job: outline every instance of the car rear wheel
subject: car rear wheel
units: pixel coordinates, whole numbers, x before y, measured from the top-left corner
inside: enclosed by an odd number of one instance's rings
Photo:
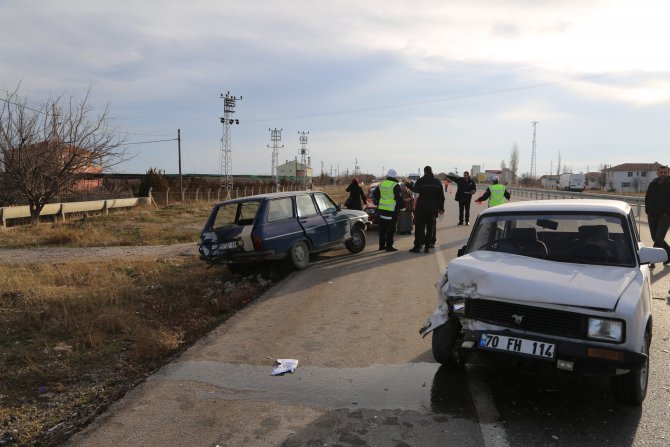
[[[366,236],[363,230],[358,226],[357,226],[352,229],[352,237],[345,244],[346,248],[352,253],[358,253],[362,251],[365,247],[366,243]]]
[[[457,358],[454,354],[454,348],[458,339],[458,337],[462,327],[458,318],[452,317],[445,323],[432,331],[432,351],[434,359],[439,363],[443,365],[455,365],[457,362]]]
[[[639,370],[634,370],[622,375],[613,377],[611,383],[616,399],[622,403],[634,405],[640,405],[646,397],[648,383],[649,363],[649,357],[650,335],[646,331],[644,339],[640,352],[648,356],[643,367]]]
[[[307,245],[304,241],[300,241],[293,245],[290,251],[290,257],[293,264],[296,269],[301,270],[307,267],[309,263],[309,249]]]

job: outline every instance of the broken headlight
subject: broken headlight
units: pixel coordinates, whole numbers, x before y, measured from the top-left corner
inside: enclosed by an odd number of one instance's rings
[[[588,331],[587,335],[589,338],[612,342],[619,342],[623,341],[624,327],[623,321],[598,318],[589,318],[588,323]]]

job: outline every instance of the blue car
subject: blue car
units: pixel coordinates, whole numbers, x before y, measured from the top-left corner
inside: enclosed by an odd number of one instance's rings
[[[365,248],[366,240],[365,231],[368,225],[368,217],[366,212],[341,208],[324,192],[298,191],[257,195],[225,201],[215,205],[201,234],[198,247],[201,258],[209,264],[228,264],[231,270],[248,263],[274,259],[289,259],[298,270],[308,266],[310,253],[315,253],[344,244],[351,253],[359,253]]]

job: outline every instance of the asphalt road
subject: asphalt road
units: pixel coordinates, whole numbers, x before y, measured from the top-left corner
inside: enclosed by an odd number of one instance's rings
[[[308,269],[294,273],[126,396],[88,428],[71,439],[69,446],[148,446],[152,445],[229,446],[446,446],[642,446],[670,446],[670,310],[667,299],[670,282],[670,267],[657,267],[654,274],[654,328],[649,393],[642,407],[622,406],[613,400],[605,379],[573,377],[567,373],[544,374],[503,365],[472,363],[462,370],[441,369],[432,359],[429,336],[423,339],[417,334],[436,304],[434,282],[469,234],[469,227],[456,226],[456,206],[452,195],[447,196],[447,215],[438,226],[438,248],[431,254],[410,254],[413,235],[396,236],[397,253],[377,252],[376,231],[369,231],[366,251],[354,256],[343,249],[330,251],[314,258]],[[298,359],[295,373],[272,377],[273,359]],[[648,239],[648,229],[643,225],[642,234]],[[473,203],[475,213],[484,208]]]

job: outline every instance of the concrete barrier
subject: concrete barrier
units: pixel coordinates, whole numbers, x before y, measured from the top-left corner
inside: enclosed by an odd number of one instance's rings
[[[65,221],[66,214],[70,214],[86,212],[103,212],[107,213],[109,209],[130,208],[137,206],[147,206],[151,205],[151,197],[142,197],[138,198],[126,198],[101,200],[78,202],[54,203],[45,205],[40,214],[40,217],[47,216],[56,216]],[[30,218],[30,208],[27,204],[22,206],[0,207],[0,218],[2,222],[2,226],[6,227],[8,220],[26,218]]]

